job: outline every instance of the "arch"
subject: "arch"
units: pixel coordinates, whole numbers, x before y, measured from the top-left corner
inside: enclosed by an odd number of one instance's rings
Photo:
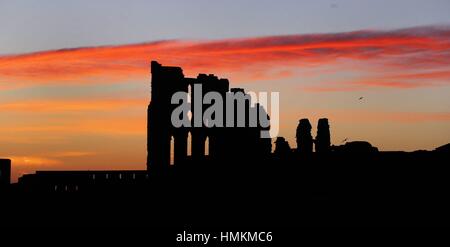
[[[190,102],[191,101],[192,89],[191,83],[189,83],[187,88],[188,98],[188,102]]]
[[[187,144],[187,156],[192,156],[192,136],[191,131],[188,131]]]
[[[204,153],[205,156],[209,156],[210,152],[210,140],[209,136],[207,136],[204,143],[205,146],[204,149],[205,150]]]
[[[174,149],[175,145],[175,141],[173,136],[170,136],[170,158],[169,165],[174,165],[175,161],[173,160],[175,160],[175,156],[174,152],[175,148]]]
[[[205,145],[206,135],[203,128],[194,128],[191,133],[192,135],[192,143],[191,141],[192,148],[191,146],[192,151],[192,155],[191,155],[194,160],[199,160],[204,158],[205,154]]]

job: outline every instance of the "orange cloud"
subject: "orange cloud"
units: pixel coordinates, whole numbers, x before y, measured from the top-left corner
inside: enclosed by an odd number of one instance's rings
[[[12,171],[11,178],[13,182],[17,182],[18,178],[23,175],[33,173],[37,170],[45,169],[49,170],[58,169],[64,168],[64,162],[61,158],[73,157],[77,157],[91,155],[86,152],[62,152],[60,153],[50,154],[46,156],[41,155],[37,156],[32,155],[30,156],[8,156],[12,163]]]
[[[51,166],[60,165],[62,164],[62,161],[54,159],[46,158],[47,157],[29,156],[9,156],[8,158],[12,160],[10,161],[14,164],[14,168],[19,167],[47,167]]]
[[[29,122],[23,123],[2,124],[2,129],[1,127],[0,132],[3,136],[16,135],[22,135],[25,133],[37,133],[43,135],[49,135],[64,136],[70,134],[85,134],[130,135],[145,135],[146,131],[146,120],[145,116],[132,116],[128,117],[118,116],[111,116],[109,117],[99,117],[91,119],[85,117],[81,119],[60,119],[54,122],[48,120],[44,120],[36,124],[30,124]]]
[[[404,74],[392,75],[381,77],[375,77],[366,79],[352,80],[344,82],[328,83],[324,83],[320,85],[312,86],[302,86],[301,89],[307,92],[340,92],[357,91],[366,90],[371,88],[402,89],[409,89],[440,86],[450,85],[450,73],[446,72],[432,72],[430,73]]]
[[[361,80],[363,81],[358,81],[347,83],[348,82],[341,83],[344,85],[338,86],[329,86],[325,85],[313,86],[309,86],[301,87],[302,90],[306,92],[322,93],[323,92],[329,93],[336,92],[346,92],[366,90],[372,88],[386,88],[391,89],[389,88],[402,89],[411,89],[416,88],[433,86],[433,83],[414,83],[402,81],[386,81],[378,80],[380,81],[374,80]]]
[[[51,157],[65,158],[72,157],[76,157],[91,156],[96,154],[94,152],[78,151],[64,151],[62,152],[58,152],[50,154]]]
[[[394,88],[406,89],[422,87],[431,84],[425,83],[411,83],[400,81],[360,81],[353,84],[355,84],[370,87],[375,87]]]
[[[123,109],[128,109],[131,107],[137,107],[141,108],[146,105],[149,101],[142,99],[104,99],[106,100],[98,99],[94,100],[90,99],[81,99],[77,100],[29,100],[17,102],[18,101],[3,103],[0,106],[0,112],[16,112],[39,113],[58,113],[83,112],[98,111],[102,112],[111,111],[115,111]]]
[[[182,66],[188,75],[203,71],[219,73],[242,80],[265,79],[261,75],[261,71],[269,71],[273,69],[284,69],[290,66],[315,66],[335,62],[339,59],[350,59],[360,61],[375,61],[391,68],[400,67],[404,69],[411,67],[425,69],[436,68],[436,66],[448,66],[450,62],[450,29],[446,27],[419,27],[390,31],[364,31],[341,33],[276,36],[215,41],[168,41],[116,46],[90,47],[47,51],[34,53],[4,56],[0,56],[0,87],[23,86],[39,83],[108,83],[124,81],[131,79],[147,80],[149,73],[149,60],[158,60],[163,63]],[[423,73],[419,76],[423,79],[429,79],[436,75]],[[403,87],[402,81],[398,84],[392,83],[392,87]],[[386,87],[386,84],[370,83],[374,86]],[[290,76],[285,71],[277,76]]]
[[[443,79],[450,80],[450,71],[448,70],[444,70],[446,71],[433,71],[418,73],[400,74],[391,76],[391,78],[398,79],[432,79]]]

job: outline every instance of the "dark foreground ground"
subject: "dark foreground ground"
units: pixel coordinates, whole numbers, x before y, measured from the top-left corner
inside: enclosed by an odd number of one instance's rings
[[[448,226],[450,221],[450,166],[449,154],[428,153],[371,155],[343,156],[335,156],[323,158],[307,158],[292,160],[273,160],[268,164],[237,161],[231,164],[197,166],[172,171],[164,175],[151,175],[148,184],[124,186],[114,186],[93,190],[68,193],[55,193],[27,190],[16,188],[2,192],[1,199],[2,220],[0,224],[4,226],[82,226],[211,227],[242,227],[327,226]]]

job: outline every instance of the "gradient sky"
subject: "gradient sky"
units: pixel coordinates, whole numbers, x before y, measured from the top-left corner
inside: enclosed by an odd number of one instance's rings
[[[13,177],[39,169],[145,169],[146,107],[149,101],[149,62],[156,59],[164,64],[183,66],[186,76],[195,76],[199,73],[214,73],[231,81],[231,85],[255,91],[279,91],[281,102],[281,134],[295,147],[295,128],[299,118],[309,117],[314,127],[319,117],[330,118],[333,144],[340,144],[343,139],[368,141],[382,150],[403,150],[432,149],[450,141],[450,1],[289,1],[166,1],[0,1],[0,129],[0,156],[13,158]]]

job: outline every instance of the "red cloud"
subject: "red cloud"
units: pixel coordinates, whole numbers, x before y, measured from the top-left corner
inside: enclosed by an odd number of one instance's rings
[[[416,68],[425,69],[448,68],[450,64],[450,29],[446,27],[420,27],[390,31],[363,31],[342,33],[275,36],[254,38],[191,42],[187,41],[167,41],[115,46],[91,47],[47,51],[27,54],[0,56],[0,87],[23,86],[36,83],[79,83],[118,82],[133,79],[146,80],[149,74],[149,60],[158,60],[163,63],[182,66],[188,75],[203,71],[221,73],[244,80],[261,79],[261,71],[268,69],[282,70],[289,66],[315,66],[334,62],[341,58],[363,61],[376,60],[390,69],[401,68],[399,69]],[[411,88],[402,81],[369,83],[371,86]],[[422,73],[416,78],[427,79],[443,76],[449,77],[447,72],[442,75]]]

